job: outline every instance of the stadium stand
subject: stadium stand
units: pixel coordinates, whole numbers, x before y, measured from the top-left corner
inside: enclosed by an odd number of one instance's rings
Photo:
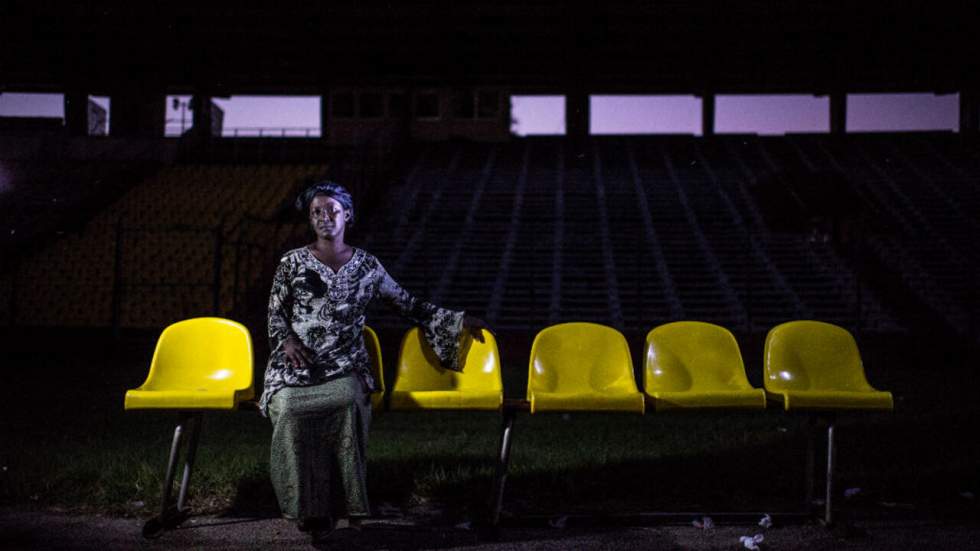
[[[257,259],[269,264],[293,229],[276,224],[274,216],[290,204],[299,180],[324,171],[320,165],[273,166],[265,165],[176,165],[147,178],[88,222],[80,232],[68,236],[37,252],[20,265],[14,278],[16,322],[23,325],[157,327],[197,315],[231,312],[235,306],[235,290],[263,275],[255,266]]]
[[[530,137],[497,144],[457,141],[407,144],[400,173],[376,197],[362,198],[350,241],[372,252],[409,291],[450,308],[469,308],[499,330],[529,331],[566,321],[589,321],[631,331],[677,320],[700,320],[745,333],[758,333],[789,319],[818,319],[868,333],[903,333],[916,318],[915,308],[924,308],[963,334],[975,319],[976,230],[977,182],[980,160],[952,134],[924,133],[834,136],[593,136],[582,149],[559,137]],[[95,216],[81,229],[37,250],[4,277],[0,290],[4,321],[22,325],[156,327],[196,315],[247,314],[259,319],[277,256],[302,241],[305,227],[301,219],[282,217],[303,178],[326,172],[322,164],[175,164],[147,178]],[[372,311],[371,324],[384,330],[403,326],[395,314],[380,306]],[[896,303],[894,292],[884,297],[884,286],[908,295],[913,306]]]

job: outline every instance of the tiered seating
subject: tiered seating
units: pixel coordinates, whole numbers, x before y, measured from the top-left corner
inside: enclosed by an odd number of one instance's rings
[[[154,169],[153,163],[134,162],[80,161],[13,161],[0,159],[0,261],[14,263],[16,253],[29,251],[53,233],[74,231],[84,218],[97,211],[99,201],[105,202],[118,195],[136,177]]]
[[[209,314],[227,314],[235,306],[235,291],[256,281],[263,271],[254,269],[257,255],[267,265],[281,249],[284,237],[294,230],[260,222],[271,218],[294,198],[296,186],[303,177],[323,173],[323,166],[211,166],[189,165],[172,167],[147,179],[99,214],[76,235],[72,235],[43,250],[20,266],[16,275],[18,323],[26,325],[109,326],[116,318],[122,327],[153,327],[166,325],[178,319]],[[219,275],[219,296],[215,305],[214,284]]]
[[[544,138],[523,139],[504,145],[445,143],[422,148],[404,184],[391,190],[387,204],[368,224],[362,244],[380,257],[396,279],[412,292],[448,307],[470,309],[485,316],[493,326],[504,329],[526,329],[563,321],[584,320],[631,328],[678,319],[698,319],[753,332],[793,318],[817,317],[853,327],[859,320],[864,329],[890,331],[899,328],[872,291],[857,292],[852,267],[829,245],[808,240],[806,233],[771,232],[749,189],[761,175],[786,169],[803,170],[817,166],[794,140],[737,136],[707,140],[678,137],[596,137],[581,154],[573,155],[563,140]],[[378,325],[399,324],[392,312],[375,312]]]
[[[589,321],[633,330],[674,320],[695,319],[753,333],[790,319],[818,318],[861,330],[895,332],[901,327],[860,266],[874,263],[875,277],[891,277],[955,327],[969,327],[977,253],[975,209],[980,205],[980,157],[957,136],[931,134],[904,136],[846,136],[596,137],[577,150],[562,138],[524,138],[501,144],[454,142],[414,145],[404,177],[387,188],[372,213],[362,209],[348,241],[373,253],[410,292],[449,308],[467,308],[500,329],[529,330],[566,321]],[[316,166],[188,166],[174,166],[145,181],[74,234],[39,252],[0,288],[17,295],[16,313],[20,323],[58,325],[164,325],[176,319],[205,314],[226,314],[242,306],[242,289],[265,290],[279,253],[306,238],[304,222],[273,224],[261,222],[290,204],[301,176],[323,172]],[[849,250],[809,235],[806,229],[829,203],[820,193],[820,181],[787,181],[793,174],[844,173],[843,185],[862,227],[850,234]],[[371,322],[383,329],[402,325],[396,313],[378,307]],[[783,205],[780,193],[798,196],[787,209],[788,225],[775,224],[772,209]],[[113,310],[117,257],[121,288]]]

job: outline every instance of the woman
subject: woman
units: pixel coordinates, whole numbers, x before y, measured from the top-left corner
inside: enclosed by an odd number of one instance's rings
[[[300,530],[312,532],[315,541],[330,531],[336,518],[347,517],[355,528],[360,518],[369,515],[366,481],[366,447],[371,416],[370,393],[377,388],[362,337],[366,309],[373,299],[381,298],[422,329],[424,336],[445,367],[458,370],[460,335],[465,328],[481,341],[484,322],[459,312],[442,309],[412,297],[393,280],[374,256],[345,242],[345,229],[355,221],[352,197],[342,185],[327,181],[312,185],[297,198],[296,208],[306,213],[317,241],[285,253],[275,274],[269,304],[269,334],[271,349],[260,405],[263,414],[271,418],[273,429],[270,459],[271,478],[284,516],[297,521]]]

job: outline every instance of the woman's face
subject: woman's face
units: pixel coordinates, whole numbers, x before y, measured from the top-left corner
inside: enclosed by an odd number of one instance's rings
[[[309,218],[311,227],[318,238],[332,241],[338,238],[342,239],[345,231],[346,225],[350,215],[336,199],[325,195],[317,195],[312,200],[309,206]]]

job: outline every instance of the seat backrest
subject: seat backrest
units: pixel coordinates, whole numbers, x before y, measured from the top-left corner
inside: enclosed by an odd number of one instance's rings
[[[394,387],[395,391],[423,391],[446,390],[460,391],[471,390],[502,390],[499,354],[494,335],[488,331],[483,331],[484,342],[477,341],[465,330],[463,335],[460,352],[465,358],[463,369],[459,372],[443,368],[438,358],[426,342],[420,328],[413,328],[404,335],[400,348],[398,366]]]
[[[370,327],[365,325],[362,332],[364,343],[371,361],[371,371],[376,381],[378,390],[374,394],[378,396],[383,395],[385,388],[383,363],[379,340],[375,331]]]
[[[224,318],[204,317],[180,321],[166,327],[158,340],[147,379],[141,388],[145,390],[225,390],[229,389],[242,390],[251,389],[253,384],[253,364],[252,345],[249,331],[241,324]]]
[[[846,330],[838,326],[824,322],[804,320],[784,323],[772,328],[767,335],[764,350],[764,381],[766,389],[772,391],[804,391],[808,390],[865,391],[873,390],[867,381],[857,345],[852,335]]]
[[[714,324],[692,321],[680,321],[659,326],[650,331],[646,338],[644,373],[644,389],[648,392],[660,391],[671,392],[751,389],[746,376],[743,360],[736,339],[726,328]]]
[[[607,393],[626,392],[638,392],[635,381],[631,356],[625,337],[618,331],[610,327],[594,323],[574,322],[547,327],[537,334],[532,345],[528,379],[528,398],[535,392],[564,393],[595,392]]]

